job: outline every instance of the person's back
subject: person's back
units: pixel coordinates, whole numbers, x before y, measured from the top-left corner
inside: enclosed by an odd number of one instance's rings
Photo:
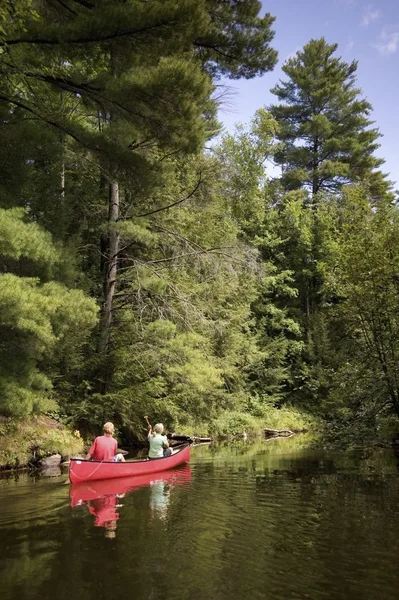
[[[102,461],[125,462],[124,456],[120,453],[117,454],[117,441],[113,437],[114,431],[115,431],[113,423],[107,422],[103,426],[104,435],[97,437],[94,441],[88,452],[87,457],[88,461],[91,458],[96,461]]]
[[[162,423],[156,424],[152,430],[152,425],[148,422],[148,418],[146,417],[148,425],[149,425],[148,438],[150,448],[148,456],[150,459],[166,457],[170,456],[172,454],[172,450],[169,448],[169,444],[166,435],[163,435],[164,428]]]
[[[150,449],[149,450],[149,458],[162,458],[164,455],[164,449],[168,444],[166,436],[155,432],[156,433],[151,433],[148,437]]]
[[[89,453],[93,460],[102,461],[113,460],[117,452],[117,440],[110,435],[103,435],[96,438],[89,451]]]

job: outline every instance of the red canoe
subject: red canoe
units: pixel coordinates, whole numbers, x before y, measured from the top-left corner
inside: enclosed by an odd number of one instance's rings
[[[70,459],[69,477],[72,484],[88,481],[110,479],[145,475],[171,469],[189,461],[190,457],[190,444],[184,444],[173,448],[173,453],[170,457],[154,459],[142,459],[120,463],[116,463],[112,461],[96,461],[80,459]]]

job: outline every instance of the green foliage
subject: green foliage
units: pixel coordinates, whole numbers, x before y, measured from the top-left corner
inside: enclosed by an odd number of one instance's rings
[[[361,423],[358,428],[376,426],[379,416],[399,411],[397,360],[399,349],[397,268],[399,224],[393,194],[378,167],[384,162],[374,156],[379,134],[370,121],[371,107],[356,87],[356,62],[348,64],[336,56],[337,46],[313,39],[282,67],[287,78],[273,89],[281,104],[257,111],[251,122],[222,137],[210,152],[203,146],[219,129],[214,92],[218,78],[254,77],[274,67],[272,16],[259,17],[261,3],[256,0],[118,1],[90,2],[17,1],[0,6],[0,67],[4,81],[0,97],[0,343],[0,413],[21,416],[60,409],[65,420],[95,434],[105,420],[113,420],[129,437],[144,438],[143,413],[173,429],[198,429],[232,434],[259,432],[263,427],[303,429],[321,419],[342,424]],[[269,159],[283,167],[281,179],[270,180],[266,171]],[[44,449],[57,445],[56,437],[39,443]]]
[[[334,320],[346,328],[345,347],[342,351],[351,367],[352,377],[356,373],[356,384],[352,387],[349,380],[346,386],[352,398],[351,409],[358,413],[376,414],[389,402],[399,415],[397,356],[399,349],[397,268],[399,257],[397,250],[399,238],[399,223],[397,209],[389,201],[373,206],[366,191],[361,187],[352,187],[345,190],[341,202],[333,211],[329,207],[322,216],[329,229],[326,246],[325,261],[319,264],[325,280],[324,292]],[[364,393],[354,393],[360,389]]]
[[[63,457],[83,454],[83,443],[81,439],[65,428],[59,428],[56,422],[47,418],[34,418],[21,420],[13,419],[3,419],[0,424],[0,467],[16,468],[35,464],[42,458],[58,453]]]
[[[205,64],[208,71],[214,76],[225,76],[235,79],[243,77],[250,78],[273,69],[277,61],[277,52],[269,47],[274,35],[271,27],[275,19],[267,12],[263,18],[258,16],[262,4],[257,0],[245,0],[238,2],[231,0],[221,3],[217,0],[207,0],[205,4],[209,15],[208,25],[206,29],[195,42],[195,46],[200,58]]]
[[[210,430],[215,436],[215,434],[232,438],[239,436],[241,437],[244,433],[250,436],[259,436],[262,432],[262,423],[255,417],[247,413],[235,411],[229,411],[220,416],[211,426]]]
[[[223,137],[220,145],[216,149],[216,155],[220,157],[223,169],[222,174],[224,178],[224,193],[229,197],[229,207],[234,218],[245,232],[251,233],[258,230],[265,216],[266,205],[264,199],[264,188],[266,181],[266,176],[264,164],[266,160],[271,158],[277,150],[274,140],[278,129],[277,123],[270,114],[263,109],[259,109],[247,128],[242,125],[237,126],[235,134],[228,134]]]
[[[0,272],[0,309],[2,317],[1,324],[0,359],[0,409],[2,414],[23,416],[31,413],[47,410],[54,407],[54,402],[49,399],[49,392],[52,387],[51,380],[41,369],[41,363],[46,359],[51,361],[51,356],[68,337],[72,335],[83,341],[96,323],[96,304],[79,290],[69,290],[63,285],[54,281],[42,283],[39,277],[24,277],[6,271],[13,267],[17,273],[21,271],[20,262],[26,255],[30,260],[41,262],[46,266],[46,261],[51,263],[57,260],[57,252],[51,241],[50,236],[34,223],[24,221],[24,212],[19,209],[0,210],[0,243],[3,272]]]
[[[283,71],[289,78],[276,86],[272,91],[282,103],[271,107],[270,111],[279,125],[278,139],[283,143],[283,148],[276,156],[276,162],[283,167],[282,183],[287,190],[306,188],[314,195],[323,190],[336,191],[345,183],[363,181],[368,178],[374,186],[374,193],[379,194],[385,191],[388,185],[374,172],[384,161],[372,155],[379,145],[376,141],[380,135],[377,129],[370,128],[372,121],[368,118],[372,107],[367,101],[360,98],[360,90],[355,87],[357,65],[355,61],[349,64],[336,57],[337,44],[329,44],[322,38],[310,42],[292,58],[288,59],[283,66]]]
[[[264,435],[264,428],[281,430],[302,431],[310,429],[316,430],[321,425],[317,420],[310,415],[299,411],[290,405],[280,409],[257,402],[251,399],[248,404],[247,410],[243,411],[233,411],[225,412],[211,423],[208,430],[210,434],[231,437],[241,437],[244,433],[251,437],[258,437]]]
[[[22,257],[35,261],[53,264],[58,259],[57,252],[51,242],[51,236],[46,232],[38,228],[36,224],[28,221],[24,209],[18,208],[14,208],[8,210],[0,209],[0,253],[3,257],[7,256],[17,261]]]
[[[246,366],[257,353],[256,343],[243,321],[249,317],[256,276],[251,249],[238,247],[238,227],[226,212],[227,203],[220,192],[215,164],[200,155],[204,141],[215,129],[214,77],[251,77],[272,68],[277,54],[268,46],[273,36],[271,15],[259,18],[260,3],[254,0],[237,3],[197,2],[151,2],[107,0],[99,4],[44,2],[32,4],[5,5],[0,14],[2,30],[0,66],[5,77],[0,103],[1,120],[13,127],[1,129],[0,164],[4,173],[0,190],[1,206],[0,235],[3,266],[0,300],[4,315],[0,368],[3,413],[21,414],[48,409],[58,400],[66,416],[92,429],[108,417],[127,425],[138,422],[144,409],[159,414],[166,422],[188,419],[233,403],[234,394],[242,394]],[[96,303],[79,289],[93,296],[103,308],[97,341],[91,334],[96,321]],[[266,119],[258,118],[257,129],[267,129]],[[11,367],[2,368],[8,355],[13,357]],[[114,192],[107,197],[107,187],[112,182]]]

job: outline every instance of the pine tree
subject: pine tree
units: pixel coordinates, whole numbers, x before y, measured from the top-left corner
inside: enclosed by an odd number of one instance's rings
[[[105,242],[102,252],[104,260],[104,294],[98,349],[103,354],[109,346],[113,299],[117,282],[119,239],[114,226],[120,218],[120,186],[122,181],[142,189],[155,179],[151,153],[154,148],[170,152],[191,153],[201,147],[213,124],[209,119],[215,112],[215,103],[211,98],[213,88],[211,76],[251,77],[272,68],[277,54],[268,45],[274,34],[270,28],[273,19],[268,15],[259,19],[260,2],[253,0],[223,3],[188,0],[145,3],[139,0],[90,2],[70,0],[60,3],[45,0],[34,4],[35,12],[13,12],[11,5],[4,9],[4,20],[8,25],[1,38],[0,68],[6,83],[0,95],[8,119],[33,117],[54,128],[94,154],[109,185],[107,232],[101,237]],[[60,175],[61,187],[66,186],[61,163]]]
[[[348,412],[361,417],[374,416],[388,407],[399,416],[399,324],[397,315],[399,310],[399,280],[398,275],[399,253],[399,221],[397,207],[393,206],[388,195],[376,205],[362,186],[350,186],[345,189],[341,200],[319,208],[320,218],[324,228],[322,244],[323,260],[318,263],[324,277],[325,313],[329,321],[330,331],[335,332],[335,351],[340,355],[340,363],[334,378],[333,398],[339,407],[343,400]]]
[[[282,167],[282,182],[286,190],[305,188],[314,196],[321,191],[334,192],[344,184],[351,182],[368,181],[376,194],[383,192],[387,185],[380,173],[375,170],[385,162],[373,155],[379,145],[377,141],[380,135],[377,129],[371,127],[373,123],[369,118],[372,108],[369,102],[361,97],[361,92],[356,86],[357,61],[346,63],[335,55],[338,44],[329,44],[323,38],[309,41],[293,58],[288,59],[282,69],[289,79],[279,83],[272,91],[282,103],[270,107],[270,111],[280,125],[279,139],[285,144],[275,161]]]
[[[26,342],[26,348],[32,348],[32,365],[41,372],[40,361],[53,351],[53,361],[48,361],[46,387],[50,385],[52,369],[58,375],[54,360],[63,362],[63,375],[56,386],[65,392],[65,398],[81,398],[81,391],[92,390],[87,406],[93,420],[93,389],[101,391],[100,406],[107,405],[104,393],[126,383],[119,377],[124,367],[120,341],[129,349],[136,347],[136,334],[141,334],[142,295],[145,300],[144,320],[154,360],[158,361],[157,348],[163,345],[162,334],[154,339],[152,328],[157,315],[177,328],[173,340],[164,347],[165,361],[171,355],[168,379],[170,399],[175,392],[173,386],[181,385],[179,407],[183,410],[190,380],[194,404],[194,389],[200,390],[205,404],[211,385],[223,387],[222,369],[230,380],[239,379],[239,354],[234,350],[218,364],[212,355],[210,336],[199,325],[193,338],[187,331],[196,319],[186,319],[184,294],[180,292],[203,275],[205,267],[190,257],[181,272],[182,287],[175,275],[180,249],[186,250],[184,212],[170,221],[166,205],[174,205],[176,196],[201,201],[195,194],[201,176],[194,167],[185,190],[178,172],[172,185],[168,186],[169,155],[195,165],[205,141],[215,129],[216,102],[212,99],[214,80],[220,77],[252,77],[273,68],[277,55],[270,47],[272,17],[258,17],[262,4],[256,0],[231,1],[203,0],[164,1],[118,0],[5,1],[0,8],[0,69],[4,84],[0,93],[0,169],[0,201],[2,207],[29,207],[23,222],[36,221],[52,233],[56,241],[67,241],[70,264],[60,260],[55,267],[32,264],[28,277],[37,276],[38,280],[22,283],[23,272],[6,273],[18,278],[9,288],[21,287],[21,311],[28,305],[21,286],[30,286],[35,290],[37,309],[31,317],[44,322],[49,335],[46,345]],[[58,346],[51,331],[59,323],[61,310],[41,309],[41,293],[64,289],[59,280],[91,292],[103,309],[94,368],[82,368],[77,378],[70,374],[82,353],[78,342],[67,336],[70,313],[65,310],[64,343]],[[201,231],[200,242],[206,250],[215,237],[225,235],[212,220],[220,218],[211,210],[200,215],[212,233]],[[165,291],[153,273],[152,261],[171,261]],[[175,356],[186,355],[180,374],[173,374]],[[10,312],[6,326],[10,328],[19,315]],[[196,381],[196,364],[201,365],[202,374]],[[202,314],[193,299],[193,314]],[[139,215],[159,215],[148,221]],[[129,397],[129,412],[136,410]],[[236,279],[232,289],[240,295]],[[117,331],[111,338],[111,322]],[[239,319],[231,316],[237,330]],[[83,333],[91,328],[82,323]]]
[[[57,264],[62,263],[62,251],[52,244],[51,236],[34,223],[28,221],[24,209],[15,208],[7,210],[0,209],[0,311],[1,315],[0,334],[0,414],[20,416],[56,407],[51,399],[52,377],[57,374],[55,356],[62,344],[69,344],[69,350],[73,349],[76,356],[96,322],[97,308],[94,300],[86,297],[81,290],[69,289],[54,277]]]
[[[278,148],[274,142],[278,127],[272,116],[263,109],[259,109],[248,127],[239,126],[234,135],[225,135],[220,146],[215,149],[221,163],[221,170],[223,191],[231,216],[239,229],[239,237],[252,247],[256,247],[258,262],[256,283],[251,302],[251,308],[249,329],[256,338],[258,353],[256,359],[246,366],[247,386],[253,397],[258,396],[263,403],[276,403],[282,400],[282,393],[290,378],[289,361],[302,347],[298,339],[300,332],[298,325],[288,314],[287,305],[296,295],[296,290],[292,287],[293,273],[277,264],[281,240],[273,222],[276,215],[272,206],[268,206],[268,183],[265,164],[275,153]]]

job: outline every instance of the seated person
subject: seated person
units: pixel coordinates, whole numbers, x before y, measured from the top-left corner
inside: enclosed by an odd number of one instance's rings
[[[163,435],[164,427],[162,423],[159,423],[154,426],[154,428],[149,424],[148,438],[150,447],[148,457],[151,459],[155,458],[159,458],[171,456],[172,452],[171,448],[169,446],[166,435]]]
[[[125,462],[123,455],[117,452],[117,442],[113,435],[115,430],[114,425],[110,422],[108,422],[103,425],[104,435],[96,437],[87,454],[86,459],[91,459],[98,461],[104,461]]]

